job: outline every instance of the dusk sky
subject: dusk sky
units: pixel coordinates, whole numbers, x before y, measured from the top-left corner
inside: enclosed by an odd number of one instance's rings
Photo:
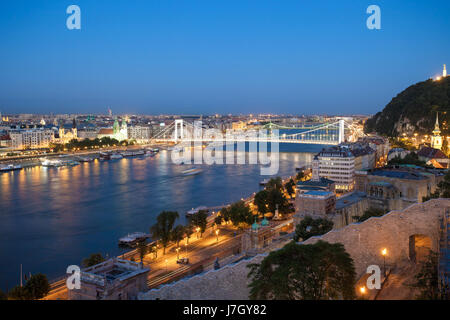
[[[308,1],[296,0],[94,0],[34,0],[0,0],[0,112],[6,113],[106,113],[109,107],[116,113],[161,114],[270,113],[305,114],[370,114],[379,111],[398,93],[410,85],[439,74],[444,63],[450,64],[450,0],[391,1],[329,0]],[[81,9],[81,30],[67,30],[66,25],[66,7],[76,3]],[[375,4],[381,7],[381,30],[370,30],[366,28],[367,6]]]

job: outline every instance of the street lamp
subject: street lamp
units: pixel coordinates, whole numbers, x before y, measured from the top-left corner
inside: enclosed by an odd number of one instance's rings
[[[384,277],[386,277],[386,265],[385,260],[386,262],[387,249],[385,248],[383,248],[381,252],[381,253],[383,256],[384,261],[384,265],[383,269]]]
[[[218,244],[219,238],[218,237],[219,233],[219,229],[218,229],[215,231],[216,235],[216,241]]]
[[[360,287],[360,292],[363,299],[364,299],[366,291],[366,290],[365,286],[361,286],[363,287]]]
[[[177,260],[179,260],[179,255],[180,247],[178,247],[177,249],[176,247],[177,256]]]
[[[197,238],[198,240],[199,236],[200,227],[197,227],[196,230],[197,234]]]

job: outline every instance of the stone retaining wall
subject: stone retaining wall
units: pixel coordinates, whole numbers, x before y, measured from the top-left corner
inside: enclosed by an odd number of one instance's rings
[[[323,236],[310,238],[303,243],[310,244],[323,240],[332,243],[341,242],[347,251],[353,258],[357,275],[361,276],[369,265],[376,264],[383,267],[383,260],[380,249],[386,248],[388,252],[385,263],[392,266],[409,260],[410,242],[410,236],[417,235],[424,235],[430,237],[433,251],[437,249],[439,238],[439,220],[450,205],[450,199],[434,199],[425,203],[413,205],[402,211],[393,211],[379,218],[371,218],[362,223],[349,225],[341,229],[331,231]],[[249,292],[247,275],[249,270],[246,266],[250,263],[260,263],[266,254],[223,267],[219,270],[212,271],[146,292],[139,295],[139,299],[146,300],[158,299],[201,300],[210,299],[229,300],[248,299]]]

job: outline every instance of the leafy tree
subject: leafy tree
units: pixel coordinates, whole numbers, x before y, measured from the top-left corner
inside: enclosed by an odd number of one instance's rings
[[[87,258],[83,259],[82,264],[82,266],[86,268],[100,263],[105,261],[105,259],[102,255],[101,253],[93,253]]]
[[[295,183],[293,179],[291,179],[286,183],[285,187],[286,191],[289,195],[290,196],[294,193],[294,189]]]
[[[185,230],[184,231],[185,227],[182,225],[178,225],[173,229],[172,234],[172,241],[174,241],[177,245],[178,248],[179,246],[180,241],[184,238]]]
[[[155,243],[151,244],[149,250],[150,253],[153,253],[155,259],[156,259],[158,255],[157,254],[158,250],[157,252],[158,249],[156,241]]]
[[[201,236],[202,236],[206,229],[207,224],[207,220],[208,214],[207,212],[203,210],[199,210],[198,212],[194,214],[191,218],[191,222],[193,226],[197,228],[197,227],[200,228],[200,232]]]
[[[338,243],[332,244],[319,240],[316,244],[302,245],[292,242],[288,244],[279,250],[273,251],[259,264],[250,264],[248,276],[251,280],[250,287],[250,299],[308,300],[353,299],[355,295],[354,288],[356,275],[352,258],[345,250],[344,246]]]
[[[139,254],[140,260],[143,263],[145,255],[147,254],[148,250],[148,249],[147,245],[145,241],[139,241],[137,245],[137,250]]]
[[[376,208],[369,208],[360,216],[353,216],[353,218],[356,222],[360,223],[372,217],[378,217],[382,216],[387,213],[385,212],[387,211]]]
[[[250,208],[246,205],[244,201],[239,201],[234,203],[228,207],[226,207],[221,210],[221,214],[232,222],[234,226],[241,228],[245,227],[252,224],[254,217],[250,210]]]
[[[281,177],[277,177],[275,178],[271,178],[266,185],[266,189],[274,189],[281,190],[283,189],[283,185]]]
[[[263,214],[270,212],[275,212],[278,205],[279,212],[284,213],[289,212],[289,204],[287,200],[283,191],[282,180],[278,176],[277,178],[273,178],[266,184],[266,188],[255,195],[254,199],[254,203],[257,207],[259,212]]]
[[[294,236],[294,240],[297,241],[301,240],[304,241],[308,239],[313,236],[316,236],[324,234],[332,230],[334,223],[328,219],[320,218],[314,219],[310,216],[306,216],[296,227]]]
[[[425,161],[420,160],[416,152],[412,152],[408,154],[403,158],[399,156],[394,157],[393,159],[389,160],[388,165],[401,165],[408,164],[420,166],[424,167],[428,167],[428,166]]]
[[[269,212],[268,203],[268,191],[266,190],[262,190],[255,194],[254,199],[254,204],[258,209],[259,212],[263,214]]]
[[[223,220],[223,219],[222,215],[218,214],[215,218],[214,221],[217,226],[221,225]]]
[[[163,247],[163,254],[165,255],[166,251],[166,247],[167,247],[171,239],[172,232],[175,222],[179,217],[178,212],[174,211],[162,211],[157,218],[157,222],[151,227],[150,232],[154,239],[159,239]]]
[[[296,176],[296,180],[298,181],[302,181],[304,179],[305,175],[303,171],[299,171]]]
[[[438,265],[439,257],[437,253],[430,251],[430,253],[427,257],[426,261],[421,263],[421,267],[419,271],[415,276],[415,281],[412,285],[412,287],[419,289],[420,293],[416,297],[416,299],[425,300],[433,300],[442,299],[442,298],[439,292],[439,286]]]
[[[28,296],[32,299],[40,299],[47,295],[49,293],[50,289],[50,285],[47,278],[44,274],[40,273],[33,275],[27,281],[24,287],[25,291],[26,291]]]
[[[15,286],[8,292],[8,299],[13,300],[27,300],[31,299],[28,293],[25,289],[25,287]]]
[[[189,244],[189,240],[193,233],[194,233],[193,226],[191,223],[188,223],[184,228],[184,233],[187,239],[187,243]]]

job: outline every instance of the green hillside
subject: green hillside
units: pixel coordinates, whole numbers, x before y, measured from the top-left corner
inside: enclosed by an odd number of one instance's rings
[[[415,84],[409,87],[396,96],[383,110],[366,121],[365,128],[365,133],[374,132],[389,136],[396,136],[403,133],[411,134],[415,132],[425,134],[430,134],[434,127],[436,116],[436,112],[439,112],[439,118],[441,126],[442,135],[450,135],[449,125],[450,117],[450,76],[439,81],[429,80]]]

